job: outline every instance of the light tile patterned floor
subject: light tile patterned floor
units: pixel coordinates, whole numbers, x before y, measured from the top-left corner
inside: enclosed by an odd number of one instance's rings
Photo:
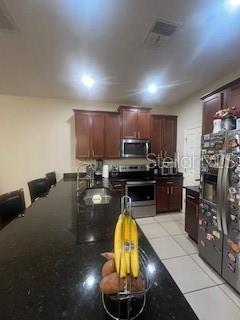
[[[154,249],[167,268],[171,275],[199,318],[199,320],[208,320],[212,319],[225,320],[240,320],[240,295],[236,293],[233,289],[226,284],[223,279],[212,270],[198,255],[197,245],[189,238],[184,229],[184,222],[185,218],[183,213],[170,213],[168,214],[162,214],[152,218],[136,219],[139,225]]]

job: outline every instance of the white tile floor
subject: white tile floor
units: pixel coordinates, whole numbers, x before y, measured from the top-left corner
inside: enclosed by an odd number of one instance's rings
[[[214,272],[198,255],[197,245],[190,239],[184,230],[184,213],[170,213],[159,215],[153,218],[136,219],[138,223],[156,252],[167,268],[169,272],[184,295],[200,320],[208,320],[212,319],[225,320],[240,320],[240,295],[238,294],[225,283],[223,279]]]

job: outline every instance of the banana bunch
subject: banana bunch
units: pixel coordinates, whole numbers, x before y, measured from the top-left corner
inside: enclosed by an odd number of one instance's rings
[[[133,218],[126,213],[122,213],[119,217],[118,221],[116,225],[114,237],[114,246],[115,262],[116,270],[120,278],[124,278],[128,275],[132,275],[136,279],[139,275],[139,266],[138,243],[138,232],[136,223]]]

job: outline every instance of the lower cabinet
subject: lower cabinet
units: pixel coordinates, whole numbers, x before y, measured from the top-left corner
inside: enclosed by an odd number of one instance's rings
[[[185,220],[185,230],[188,234],[190,238],[194,240],[196,243],[198,240],[198,230],[199,210],[199,193],[189,189],[186,189],[186,201]]]
[[[157,180],[156,196],[157,212],[160,213],[170,212],[175,211],[181,211],[182,207],[182,197],[183,177],[181,176],[173,176],[169,177],[162,177]]]

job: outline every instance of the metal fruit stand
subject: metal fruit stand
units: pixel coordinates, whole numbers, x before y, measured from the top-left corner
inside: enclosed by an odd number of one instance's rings
[[[139,247],[139,255],[140,277],[144,280],[144,285],[143,290],[136,292],[132,292],[131,287],[132,289],[132,277],[128,276],[126,277],[123,290],[120,290],[120,277],[119,280],[119,293],[112,295],[107,295],[102,292],[102,300],[103,306],[106,312],[112,319],[119,320],[132,320],[137,318],[142,312],[146,304],[148,290],[150,289],[153,283],[153,274],[149,271],[150,261],[147,255],[142,248]],[[132,216],[132,203],[131,198],[127,196],[123,196],[121,199],[121,210],[124,214]],[[124,247],[125,252],[132,249],[132,245]]]

